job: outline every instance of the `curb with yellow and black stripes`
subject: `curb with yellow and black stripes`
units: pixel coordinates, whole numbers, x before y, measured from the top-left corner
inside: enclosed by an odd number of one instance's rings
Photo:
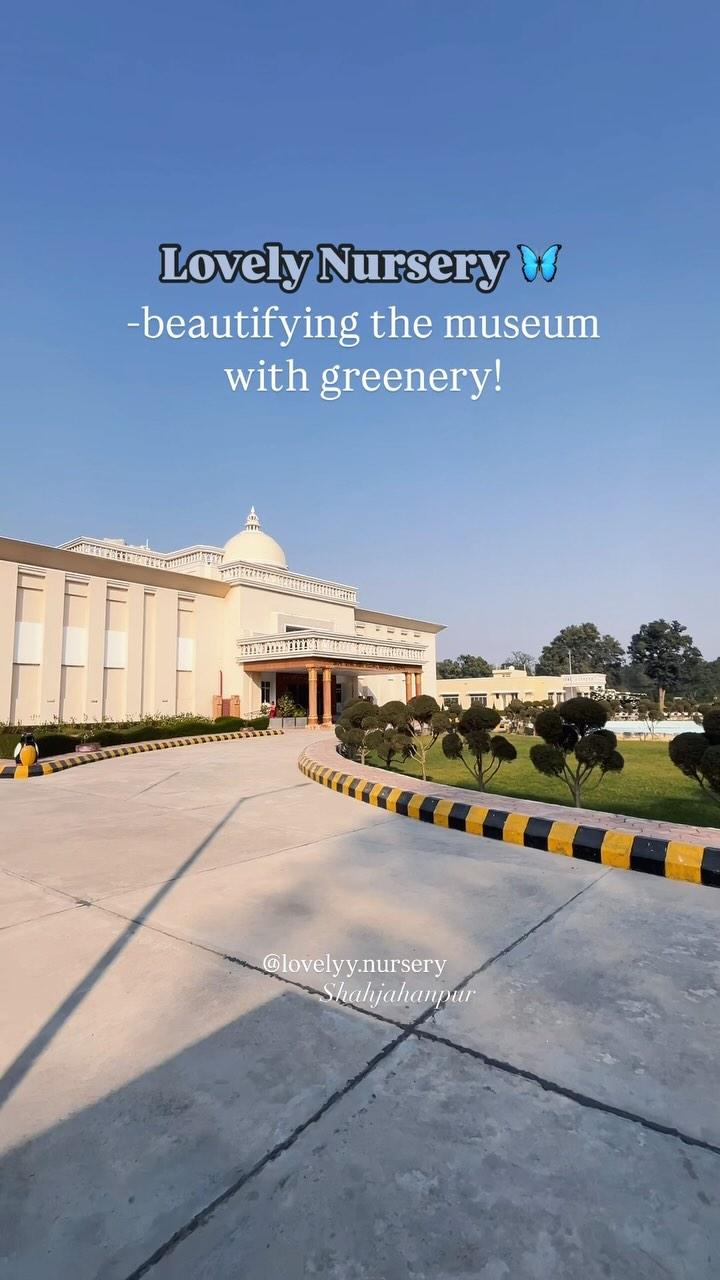
[[[39,761],[32,765],[9,765],[0,769],[0,779],[23,779],[32,777],[47,776],[74,767],[117,757],[184,746],[246,738],[282,735],[283,729],[247,729],[219,734],[211,734],[155,740],[142,743],[134,743],[99,749],[92,752],[86,752],[47,761]]]
[[[528,815],[508,810],[474,805],[382,784],[320,764],[307,751],[298,760],[300,771],[311,779],[335,791],[395,814],[459,831],[609,866],[720,888],[720,848],[639,835],[629,832]]]

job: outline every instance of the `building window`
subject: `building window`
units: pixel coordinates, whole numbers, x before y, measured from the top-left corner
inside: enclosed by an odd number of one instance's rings
[[[470,694],[470,701],[471,705],[485,707],[487,706],[487,694]]]
[[[443,698],[444,705],[447,709],[459,706],[459,695],[453,694],[444,694]]]
[[[261,680],[261,704],[270,703],[270,697],[271,685],[269,680]]]

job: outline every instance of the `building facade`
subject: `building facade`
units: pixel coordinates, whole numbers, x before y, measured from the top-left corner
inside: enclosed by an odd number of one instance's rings
[[[576,696],[602,696],[606,688],[605,674],[593,673],[570,674],[557,676],[541,676],[529,675],[525,669],[510,666],[494,669],[491,677],[459,679],[441,679],[437,681],[437,696],[446,706],[457,705],[465,709],[472,705],[487,706],[503,712],[512,701],[533,702],[547,701],[553,704],[557,704]]]
[[[253,508],[243,529],[221,548],[202,545],[167,554],[109,539],[78,538],[57,548],[0,538],[0,723],[27,724],[133,720],[148,715],[196,714],[209,717],[224,713],[251,717],[286,692],[308,712],[309,724],[330,724],[344,704],[363,693],[381,702],[422,692],[436,693],[435,642],[440,625],[359,607],[356,588],[289,571],[282,547],[263,530]]]

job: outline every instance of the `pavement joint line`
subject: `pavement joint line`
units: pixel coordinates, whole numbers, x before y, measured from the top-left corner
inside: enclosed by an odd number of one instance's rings
[[[249,1181],[260,1173],[272,1162],[291,1148],[307,1129],[319,1121],[331,1108],[371,1074],[374,1070],[393,1050],[410,1037],[411,1030],[407,1029],[386,1045],[366,1063],[362,1069],[347,1081],[344,1086],[334,1091],[316,1111],[262,1157],[248,1170],[227,1187],[154,1251],[143,1263],[127,1276],[125,1280],[140,1280],[181,1243],[207,1222],[220,1207],[235,1196]]]
[[[89,904],[78,902],[72,902],[68,901],[65,905],[59,907],[55,910],[46,912],[39,916],[33,916],[25,919],[0,926],[0,934],[4,932],[56,916],[60,914],[64,914]]]
[[[596,877],[563,903],[560,904],[544,917],[496,954],[490,957],[453,988],[451,996],[462,990],[468,983],[482,974],[497,961],[502,959],[550,922],[559,914],[592,888],[608,874],[611,869]],[[430,1010],[426,1010],[418,1019],[414,1025],[419,1026],[430,1016],[434,1017],[436,1013],[441,1011],[447,1003],[446,999],[437,1009],[433,1006]]]
[[[216,864],[210,867],[202,867],[197,870],[186,873],[183,879],[186,881],[197,876],[244,865],[286,854],[317,844],[332,840],[340,839],[347,835],[373,829],[364,825],[348,831],[314,838],[297,844],[284,846],[267,854],[257,855],[256,857],[242,858],[232,862]],[[98,905],[103,903],[109,898],[116,897],[123,893],[131,893],[142,889],[155,887],[170,881],[166,880],[160,880],[131,886],[125,889],[116,890],[91,900],[87,905]],[[29,881],[35,883],[42,887],[42,882]]]
[[[279,788],[269,788],[260,792],[255,792],[242,798],[246,802],[257,799],[281,794],[298,789],[303,789],[312,785],[308,780],[307,782],[295,783]],[[138,799],[139,797],[168,779],[160,779],[155,783],[132,796],[132,800]],[[194,813],[208,809],[208,804],[201,804],[191,808],[179,810],[180,813]],[[178,776],[173,774],[169,777]]]
[[[438,1043],[482,1063],[489,1069],[527,1081],[552,1094],[563,1097],[579,1106],[614,1116],[685,1144],[720,1156],[720,1147],[670,1126],[576,1091],[528,1070],[459,1044],[434,1032],[422,1030],[422,1023],[436,1011],[433,1005],[410,1024],[405,1024],[345,1001],[336,1001],[341,1007],[349,1008],[398,1029],[401,1033],[375,1054],[363,1068],[330,1095],[318,1109],[199,1211],[153,1252],[126,1280],[140,1280],[180,1244],[206,1223],[222,1205],[228,1202],[271,1163],[291,1148],[307,1129],[317,1122],[361,1083],[399,1047],[413,1037],[427,1044]],[[477,974],[481,973],[548,922],[604,877],[600,875],[520,937],[489,959],[472,974],[461,980],[452,991],[458,991]],[[248,961],[218,952],[206,945],[179,938],[230,962],[316,996],[321,994],[315,989],[278,974],[272,974]],[[157,928],[138,920],[141,927]],[[175,938],[168,930],[157,930]]]
[[[250,1180],[291,1147],[306,1130],[365,1079],[398,1047],[413,1036],[427,1044],[438,1043],[481,1062],[490,1069],[524,1079],[548,1092],[564,1097],[578,1105],[613,1115],[684,1143],[720,1155],[720,1147],[682,1132],[677,1129],[578,1092],[523,1068],[459,1044],[435,1031],[423,1030],[422,1024],[437,1012],[433,1005],[408,1025],[347,1001],[336,1001],[340,1005],[401,1032],[390,1041],[357,1073],[339,1089],[334,1091],[316,1111],[180,1228],[130,1275],[126,1280],[139,1280],[180,1243],[206,1222],[218,1208],[241,1190]],[[96,906],[100,911],[153,932],[157,932],[243,968],[274,979],[284,985],[301,989],[317,1000],[324,994],[312,987],[279,974],[273,974],[249,961],[233,956],[140,919],[132,919],[95,902],[86,902],[56,890],[76,905]],[[532,935],[605,877],[601,874],[508,945],[460,981],[452,990],[457,991]]]
[[[433,1030],[423,1030],[423,1024],[443,1009],[447,1002],[425,1009],[409,1024],[349,1001],[338,999],[333,1003],[405,1033],[394,1043],[399,1044],[410,1036],[416,1036],[424,1041],[437,1042],[477,1059],[489,1067],[514,1076],[525,1078],[545,1090],[567,1098],[578,1105],[605,1112],[718,1155],[720,1147],[670,1126],[587,1095],[525,1069],[462,1045]],[[132,922],[203,951],[236,966],[300,990],[327,1003],[327,997],[317,988],[280,974],[269,972],[253,962],[174,933],[169,930],[138,919]],[[459,991],[547,924],[610,873],[608,869],[510,943],[457,983],[451,994]],[[111,915],[118,915],[112,909],[100,907]]]
[[[145,794],[149,791],[174,777],[178,777],[182,771],[177,769],[165,776],[149,784],[147,787],[143,788],[132,797],[134,799],[141,795]]]
[[[418,1027],[413,1029],[413,1034],[424,1041],[436,1041],[464,1055],[474,1058],[490,1068],[512,1076],[524,1079],[548,1092],[562,1096],[583,1107],[612,1115],[639,1125],[656,1133],[676,1139],[687,1145],[705,1150],[712,1154],[720,1156],[720,1146],[703,1139],[690,1135],[674,1127],[578,1091],[542,1076],[530,1070],[491,1056],[478,1049],[460,1044],[435,1032]]]

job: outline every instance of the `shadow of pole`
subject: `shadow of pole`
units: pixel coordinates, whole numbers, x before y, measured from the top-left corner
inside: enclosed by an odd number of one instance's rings
[[[123,932],[98,960],[10,1065],[0,1079],[0,1107],[5,1103],[64,1024],[125,948],[144,921],[208,847],[244,802],[253,797],[241,797],[191,853],[169,880],[164,882],[141,909],[136,918],[128,924]]]

